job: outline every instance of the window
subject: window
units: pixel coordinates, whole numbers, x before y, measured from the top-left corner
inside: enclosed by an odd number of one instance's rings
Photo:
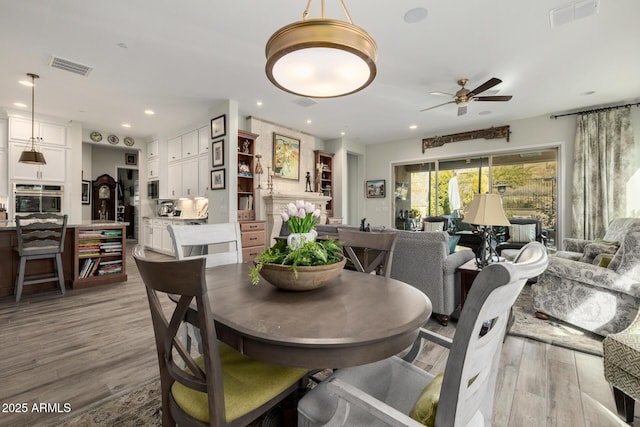
[[[408,218],[423,218],[427,216],[444,216],[449,218],[449,229],[453,231],[467,227],[460,219],[463,215],[463,210],[473,198],[475,194],[488,192],[499,193],[503,199],[503,204],[507,217],[532,218],[540,218],[549,238],[549,246],[554,249],[557,211],[557,149],[549,149],[540,151],[519,152],[471,158],[443,159],[432,162],[416,164],[398,165],[394,168],[396,189],[403,188],[402,192],[396,192],[395,206],[396,228],[408,228],[405,224]],[[412,221],[412,228],[419,227],[419,221]]]

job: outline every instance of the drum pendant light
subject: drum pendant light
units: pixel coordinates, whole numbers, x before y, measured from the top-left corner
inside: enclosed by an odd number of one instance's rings
[[[266,45],[266,73],[269,80],[280,89],[298,95],[315,98],[327,98],[343,96],[362,90],[374,80],[376,73],[377,46],[373,38],[363,29],[353,24],[343,0],[339,0],[349,22],[324,18],[324,0],[322,0],[322,18],[307,19],[312,0],[309,0],[301,20],[280,28],[271,36]]]
[[[32,130],[28,145],[22,153],[19,159],[20,163],[39,165],[45,165],[46,163],[45,158],[42,152],[38,151],[34,134],[34,129],[35,123],[34,118],[35,104],[34,106],[35,92],[35,79],[39,78],[39,76],[33,73],[29,73],[26,75],[32,78],[32,101],[31,126]]]

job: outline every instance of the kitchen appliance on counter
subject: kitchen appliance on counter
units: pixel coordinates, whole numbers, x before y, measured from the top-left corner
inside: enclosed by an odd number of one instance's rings
[[[171,216],[173,216],[176,205],[174,201],[170,200],[167,200],[163,201],[159,201],[158,204],[158,210],[157,212],[158,216],[166,217]]]
[[[24,184],[16,183],[14,186],[14,194],[15,208],[14,215],[24,215],[34,213],[46,213],[63,214],[63,185],[33,184]]]

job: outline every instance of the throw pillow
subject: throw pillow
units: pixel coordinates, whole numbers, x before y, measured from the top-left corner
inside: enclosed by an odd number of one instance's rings
[[[444,222],[436,222],[424,221],[424,231],[443,231],[444,227]]]
[[[449,254],[453,254],[455,252],[457,244],[459,243],[460,237],[461,236],[449,236],[448,242],[449,246]]]
[[[508,240],[509,243],[527,243],[536,240],[536,224],[512,224],[509,228],[509,234],[510,236]]]
[[[435,424],[435,418],[444,374],[442,373],[434,378],[423,390],[417,400],[409,415],[413,419],[429,427],[433,427]]]
[[[582,262],[593,263],[596,257],[601,254],[606,254],[615,255],[618,250],[618,246],[599,243],[590,243],[585,246],[583,254],[580,260]]]
[[[593,265],[595,265],[602,268],[607,268],[613,258],[613,256],[608,254],[599,254],[594,258]]]

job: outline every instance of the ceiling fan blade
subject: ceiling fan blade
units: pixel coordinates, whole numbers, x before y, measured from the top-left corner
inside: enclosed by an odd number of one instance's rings
[[[453,100],[445,103],[430,107],[427,108],[419,111],[419,112],[423,112],[429,110],[437,108],[444,105],[445,105],[456,102]]]
[[[473,97],[475,101],[508,101],[512,99],[512,96],[481,96],[477,97]]]
[[[453,94],[440,91],[433,91],[435,92],[430,92],[430,95],[441,96],[454,97],[455,95]]]
[[[469,92],[468,96],[475,95],[479,94],[497,85],[503,81],[495,77],[490,79],[470,92]]]
[[[467,112],[467,106],[465,105],[464,106],[460,106],[459,105],[457,114],[458,116],[465,115]]]

